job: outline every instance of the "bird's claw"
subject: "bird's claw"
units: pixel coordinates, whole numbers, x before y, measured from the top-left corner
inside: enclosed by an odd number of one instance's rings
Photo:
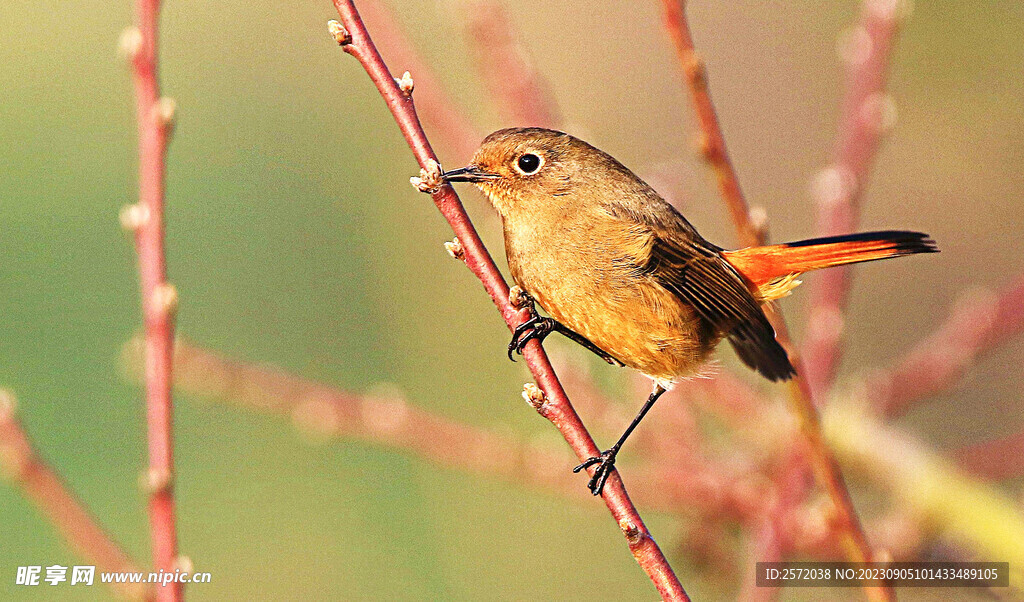
[[[586,469],[593,465],[598,465],[588,484],[589,489],[594,496],[600,495],[606,482],[614,468],[617,450],[612,449],[602,452],[600,456],[591,457],[573,469],[574,474]]]
[[[554,320],[548,318],[544,318],[534,314],[531,318],[521,324],[514,329],[512,337],[507,349],[509,359],[515,361],[512,353],[517,353],[521,355],[526,344],[531,340],[535,339],[541,341],[554,330]]]

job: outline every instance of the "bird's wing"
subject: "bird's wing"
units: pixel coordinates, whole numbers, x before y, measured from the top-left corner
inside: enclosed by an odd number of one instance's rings
[[[719,332],[726,333],[730,342],[743,362],[772,381],[785,380],[793,376],[795,371],[785,351],[775,338],[774,330],[743,278],[721,255],[721,249],[704,240],[691,227],[681,236],[674,236],[671,230],[648,223],[652,237],[649,256],[643,270],[652,276],[663,286],[694,307],[700,316]]]

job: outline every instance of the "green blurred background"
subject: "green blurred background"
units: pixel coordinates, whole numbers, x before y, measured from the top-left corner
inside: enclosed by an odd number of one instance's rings
[[[559,444],[557,434],[519,399],[526,369],[503,358],[508,333],[472,275],[442,251],[451,231],[429,201],[407,185],[417,167],[366,74],[326,34],[325,21],[336,16],[330,3],[167,1],[161,25],[162,86],[180,109],[169,157],[167,231],[170,278],[181,294],[180,333],[192,341],[240,359],[271,363],[307,377],[361,393],[385,382],[399,386],[410,403],[487,428]],[[179,396],[176,423],[181,549],[213,583],[188,587],[193,599],[651,599],[654,594],[599,500],[577,502],[426,464],[417,458],[356,442],[309,443],[285,421]],[[128,73],[116,54],[117,37],[132,17],[130,4],[85,0],[62,4],[7,0],[0,11],[0,380],[20,398],[20,414],[37,446],[134,558],[148,559],[146,508],[137,484],[145,459],[140,391],[122,378],[117,357],[140,323],[134,251],[116,216],[135,195],[134,110]],[[937,323],[965,287],[1003,285],[1020,270],[1024,148],[1023,3],[919,2],[898,43],[891,80],[899,119],[881,154],[865,204],[864,228],[912,228],[932,233],[944,252],[938,256],[859,267],[847,328],[849,349],[843,377],[895,359]],[[708,60],[712,88],[747,196],[768,210],[774,241],[813,235],[809,182],[828,160],[842,83],[835,40],[858,13],[858,2],[690,2],[696,42]],[[714,242],[732,244],[732,229],[708,175],[692,154],[693,122],[656,1],[570,3],[527,0],[504,3],[538,67],[551,83],[570,129],[642,172],[664,174],[655,184],[681,199],[687,216]],[[1018,340],[985,359],[961,386],[905,419],[921,436],[946,448],[1019,430],[1024,349]],[[481,89],[465,40],[459,1],[394,1],[409,36],[483,133],[506,126]],[[14,488],[0,484],[0,599],[106,599],[104,587],[14,587],[15,566],[76,563],[53,529]],[[692,593],[702,600],[733,596],[739,584],[702,581],[677,545],[686,524],[648,511],[650,524]],[[802,289],[783,304],[799,337],[807,291]],[[501,256],[496,220],[482,220],[485,240]],[[466,191],[471,214],[487,215],[478,194]],[[610,391],[626,391],[622,374],[607,370]],[[439,149],[446,166],[468,159]]]

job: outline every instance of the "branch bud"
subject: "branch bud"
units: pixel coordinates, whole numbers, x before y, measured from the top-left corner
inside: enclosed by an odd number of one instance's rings
[[[421,192],[429,194],[436,194],[445,183],[442,177],[442,172],[440,164],[435,159],[428,160],[427,167],[420,170],[420,175],[409,178],[411,185]]]
[[[148,207],[140,204],[130,204],[124,206],[119,213],[119,220],[123,229],[130,232],[134,232],[145,226],[149,222],[150,214]]]
[[[531,300],[529,296],[522,288],[517,285],[515,285],[510,288],[509,295],[509,301],[512,306],[517,309],[524,309],[529,305]]]
[[[129,26],[123,30],[119,38],[118,45],[118,55],[124,60],[129,62],[133,61],[143,45],[143,35],[137,26]]]
[[[8,390],[4,389],[0,389],[0,423],[2,423],[13,418],[17,408],[17,404],[15,396]]]
[[[749,209],[748,218],[755,233],[762,242],[767,240],[768,220],[768,214],[766,208],[760,205],[755,205]]]
[[[153,300],[154,308],[158,311],[172,316],[176,313],[179,299],[178,294],[174,285],[165,282],[157,286],[153,292]]]
[[[635,523],[631,519],[623,518],[618,523],[627,540],[628,544],[632,546],[638,544],[643,538],[643,533]]]
[[[328,30],[335,40],[340,46],[345,46],[351,43],[352,39],[351,35],[339,21],[335,20],[328,20]]]
[[[523,389],[522,395],[525,401],[538,411],[541,411],[546,401],[546,395],[535,383],[525,383]]]
[[[409,71],[405,71],[401,77],[395,80],[403,94],[406,98],[410,98],[414,88],[414,82]]]
[[[176,102],[173,98],[167,97],[160,97],[153,106],[151,110],[152,117],[161,128],[169,128],[173,127],[176,111]]]
[[[140,481],[140,485],[146,493],[150,495],[170,492],[173,486],[173,474],[169,471],[151,469],[144,473]]]
[[[697,89],[703,89],[707,87],[707,72],[704,60],[695,52],[691,52],[683,67],[687,76],[691,82],[692,86]]]
[[[874,43],[869,32],[862,26],[857,26],[841,33],[837,41],[836,50],[841,61],[852,67],[864,64],[870,57],[874,49]]]
[[[457,236],[452,241],[444,243],[444,247],[451,257],[460,260],[465,260],[464,249],[461,242]]]

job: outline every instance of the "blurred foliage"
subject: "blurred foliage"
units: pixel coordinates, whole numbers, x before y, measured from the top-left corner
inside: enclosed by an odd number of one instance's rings
[[[546,439],[558,436],[518,399],[525,371],[503,359],[507,332],[471,275],[442,252],[450,231],[430,203],[407,185],[415,165],[370,81],[325,35],[331,3],[208,3],[168,0],[162,22],[162,88],[178,102],[179,116],[169,159],[168,234],[170,277],[181,293],[180,332],[199,343],[243,359],[266,362],[355,391],[394,382],[415,404],[480,425]],[[213,580],[188,589],[192,599],[636,599],[652,592],[599,501],[577,503],[426,465],[417,459],[358,443],[311,445],[280,421],[181,398],[176,413],[181,549]],[[0,340],[0,385],[17,391],[25,424],[41,450],[128,551],[144,562],[149,553],[144,503],[137,484],[145,453],[139,391],[120,377],[116,357],[139,323],[134,254],[116,214],[134,196],[134,116],[128,74],[114,53],[118,35],[131,18],[129,5],[86,0],[64,5],[8,0],[0,10]],[[848,322],[848,372],[890,361],[944,315],[959,291],[972,284],[996,286],[1020,269],[1024,149],[1020,30],[1024,4],[919,3],[900,40],[892,79],[901,119],[880,157],[866,206],[865,227],[906,227],[931,232],[944,251],[937,259],[861,267]],[[828,159],[841,76],[833,51],[838,33],[856,15],[857,3],[743,2],[690,4],[697,44],[707,55],[713,90],[746,192],[769,211],[774,240],[810,235],[812,210],[806,185]],[[638,169],[669,173],[689,216],[711,239],[728,244],[732,232],[713,188],[691,151],[692,123],[655,2],[617,3],[582,10],[533,0],[506,6],[542,71],[550,78],[571,129]],[[964,386],[911,415],[909,423],[944,447],[1020,429],[1022,346],[1018,341],[984,363]],[[76,563],[50,527],[14,489],[0,485],[0,599],[106,599],[103,587],[13,587],[15,566]],[[476,83],[459,26],[460,2],[394,1],[416,44],[484,132],[503,126]],[[690,525],[651,515],[652,529],[673,557],[683,583],[701,600],[730,596],[738,584],[697,575],[675,543]],[[484,237],[499,256],[500,238],[491,219]],[[468,194],[471,214],[486,216],[482,202]],[[799,318],[802,290],[785,307]],[[625,392],[617,374],[608,386]]]

